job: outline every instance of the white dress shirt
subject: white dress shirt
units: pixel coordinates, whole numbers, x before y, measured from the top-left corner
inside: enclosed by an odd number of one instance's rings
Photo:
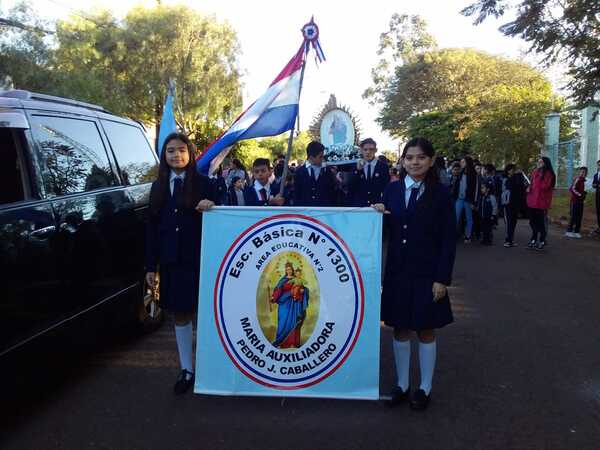
[[[182,181],[182,183],[185,179],[185,172],[178,174],[171,170],[170,173],[170,181],[169,179],[170,191],[171,195],[173,195],[174,186],[174,182],[175,178],[179,177]]]
[[[306,161],[305,164],[306,167],[310,177],[311,171],[311,167],[314,172],[315,181],[316,180],[318,180],[322,166],[319,166],[313,165],[308,161]]]
[[[260,184],[258,180],[255,180],[253,186],[257,194],[257,199],[262,200],[261,194],[260,193],[261,189],[265,189],[266,191],[266,197],[268,201],[271,197],[271,194],[270,189],[271,183],[268,183],[265,185]]]
[[[408,207],[410,196],[413,186],[419,189],[419,192],[417,196],[418,200],[423,193],[425,188],[424,183],[416,181],[407,175],[404,180],[406,192],[405,190],[405,206]]]
[[[365,179],[368,179],[368,166],[372,167],[371,168],[371,178],[375,177],[374,176],[375,171],[375,167],[377,163],[377,158],[374,158],[372,161],[368,162],[365,161],[363,168]]]

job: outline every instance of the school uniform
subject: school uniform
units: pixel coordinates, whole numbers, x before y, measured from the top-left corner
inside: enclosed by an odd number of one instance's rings
[[[453,322],[453,317],[448,296],[434,303],[432,289],[434,281],[447,286],[451,284],[456,247],[455,236],[455,217],[452,202],[448,188],[438,182],[428,193],[422,184],[416,189],[412,189],[414,182],[408,175],[399,181],[389,184],[384,193],[384,206],[391,214],[386,216],[390,230],[390,240],[388,250],[388,262],[386,267],[382,297],[382,319],[386,325],[401,329],[421,330],[439,328]]]
[[[383,193],[390,180],[389,169],[388,165],[374,158],[371,162],[365,163],[364,167],[354,170],[351,175],[348,185],[350,202],[350,206],[360,207],[364,207],[383,202]]]
[[[313,166],[307,161],[304,165],[297,169],[294,176],[294,206],[311,207],[318,207],[337,206],[336,198],[337,182],[335,176],[327,166]]]
[[[228,189],[227,196],[227,206],[245,206],[244,190],[237,190],[232,186]]]
[[[158,213],[150,215],[147,226],[145,265],[146,272],[155,272],[160,264],[160,301],[161,307],[170,311],[184,313],[193,312],[197,308],[198,296],[201,232],[201,214],[194,209],[198,202],[203,199],[214,200],[213,188],[208,178],[196,173],[193,179],[187,181],[193,183],[194,200],[192,209],[184,206],[183,200],[185,173],[178,175],[171,171],[167,200]],[[151,198],[159,189],[158,182],[154,182],[151,188]]]
[[[269,182],[265,185],[261,185],[258,180],[254,180],[254,183],[248,186],[244,190],[244,200],[246,206],[269,206],[269,200],[279,194],[280,188],[280,184],[273,182],[274,183]]]
[[[482,237],[482,244],[492,244],[493,236],[493,228],[498,212],[496,197],[494,195],[487,193],[489,194],[480,196],[478,204],[478,214],[480,218]]]
[[[569,226],[567,231],[576,233],[580,232],[586,195],[585,186],[585,177],[577,177],[573,182],[569,189],[570,195],[571,195],[570,204],[571,214]]]
[[[598,230],[600,230],[600,171],[594,175],[593,179],[593,183],[592,185],[594,189],[595,187],[595,204],[596,208],[597,220]]]

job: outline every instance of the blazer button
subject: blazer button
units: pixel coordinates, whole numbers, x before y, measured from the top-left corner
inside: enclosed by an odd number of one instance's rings
[[[178,211],[178,209],[174,209],[174,212],[177,213]]]
[[[403,229],[407,229],[407,225],[405,225],[407,224],[403,225]]]
[[[406,244],[407,240],[405,239],[403,239],[402,242],[404,244]]]
[[[179,229],[177,226],[175,230],[177,233],[179,230]]]

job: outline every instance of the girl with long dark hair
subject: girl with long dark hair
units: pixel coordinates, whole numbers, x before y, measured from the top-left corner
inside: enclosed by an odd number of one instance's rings
[[[182,394],[194,384],[194,370],[192,348],[193,333],[192,322],[198,303],[200,252],[201,213],[214,205],[214,196],[209,179],[197,172],[194,155],[194,146],[186,135],[179,133],[173,133],[166,137],[161,153],[158,178],[152,185],[150,195],[150,211],[147,229],[146,244],[146,280],[149,286],[154,287],[157,282],[157,269],[160,265],[160,306],[174,315],[177,346],[181,365],[181,370],[174,387],[175,394]]]
[[[463,210],[466,218],[465,239],[465,243],[470,243],[473,230],[473,210],[477,200],[479,188],[478,176],[476,172],[473,159],[469,156],[465,156],[460,160],[461,168],[461,172],[459,176],[459,181],[456,187],[457,191],[455,195],[457,199],[455,205],[456,223],[460,223]]]
[[[412,409],[424,409],[428,406],[436,357],[435,329],[442,327],[454,321],[447,290],[451,282],[456,247],[455,232],[456,228],[454,208],[448,188],[440,183],[433,165],[434,151],[432,144],[424,138],[414,138],[407,143],[402,152],[403,172],[401,179],[388,185],[384,194],[384,203],[373,205],[376,210],[389,214],[390,236],[382,297],[382,320],[394,330],[393,346],[397,375],[397,385],[392,391],[389,405],[394,406],[409,398],[410,331],[415,331],[419,339],[420,387],[411,394],[410,405]]]
[[[549,157],[541,157],[538,161],[536,167],[530,177],[531,183],[527,190],[527,204],[529,209],[530,221],[530,225],[532,233],[528,246],[531,249],[541,250],[545,247],[546,243],[547,230],[546,225],[546,214],[552,203],[553,190],[556,183],[556,176]]]

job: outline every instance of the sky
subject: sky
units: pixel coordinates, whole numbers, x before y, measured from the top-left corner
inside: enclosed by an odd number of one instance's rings
[[[513,58],[523,58],[528,45],[519,39],[505,37],[497,30],[502,21],[489,20],[478,26],[472,25],[471,20],[461,15],[459,11],[474,0],[421,0],[407,1],[371,0],[354,4],[344,1],[307,0],[291,2],[269,0],[252,2],[223,0],[183,1],[162,0],[162,4],[185,4],[206,14],[214,14],[219,21],[229,23],[237,33],[241,46],[240,66],[243,76],[244,108],[263,93],[301,44],[302,40],[300,29],[313,16],[320,29],[320,39],[327,61],[317,67],[313,57],[309,57],[300,104],[300,129],[307,129],[315,116],[326,103],[331,93],[335,94],[339,104],[347,105],[360,121],[362,138],[371,137],[377,141],[380,150],[396,150],[400,142],[383,132],[375,120],[378,110],[362,98],[362,92],[371,85],[371,68],[378,62],[377,52],[379,35],[389,28],[389,22],[393,13],[418,14],[428,22],[429,30],[442,48],[469,47]],[[78,10],[87,15],[96,6],[110,9],[120,18],[134,5],[154,6],[157,1],[121,0],[98,1],[76,0],[32,0],[33,5],[38,14],[50,18],[59,18]],[[5,8],[16,0],[0,0],[0,4]]]

